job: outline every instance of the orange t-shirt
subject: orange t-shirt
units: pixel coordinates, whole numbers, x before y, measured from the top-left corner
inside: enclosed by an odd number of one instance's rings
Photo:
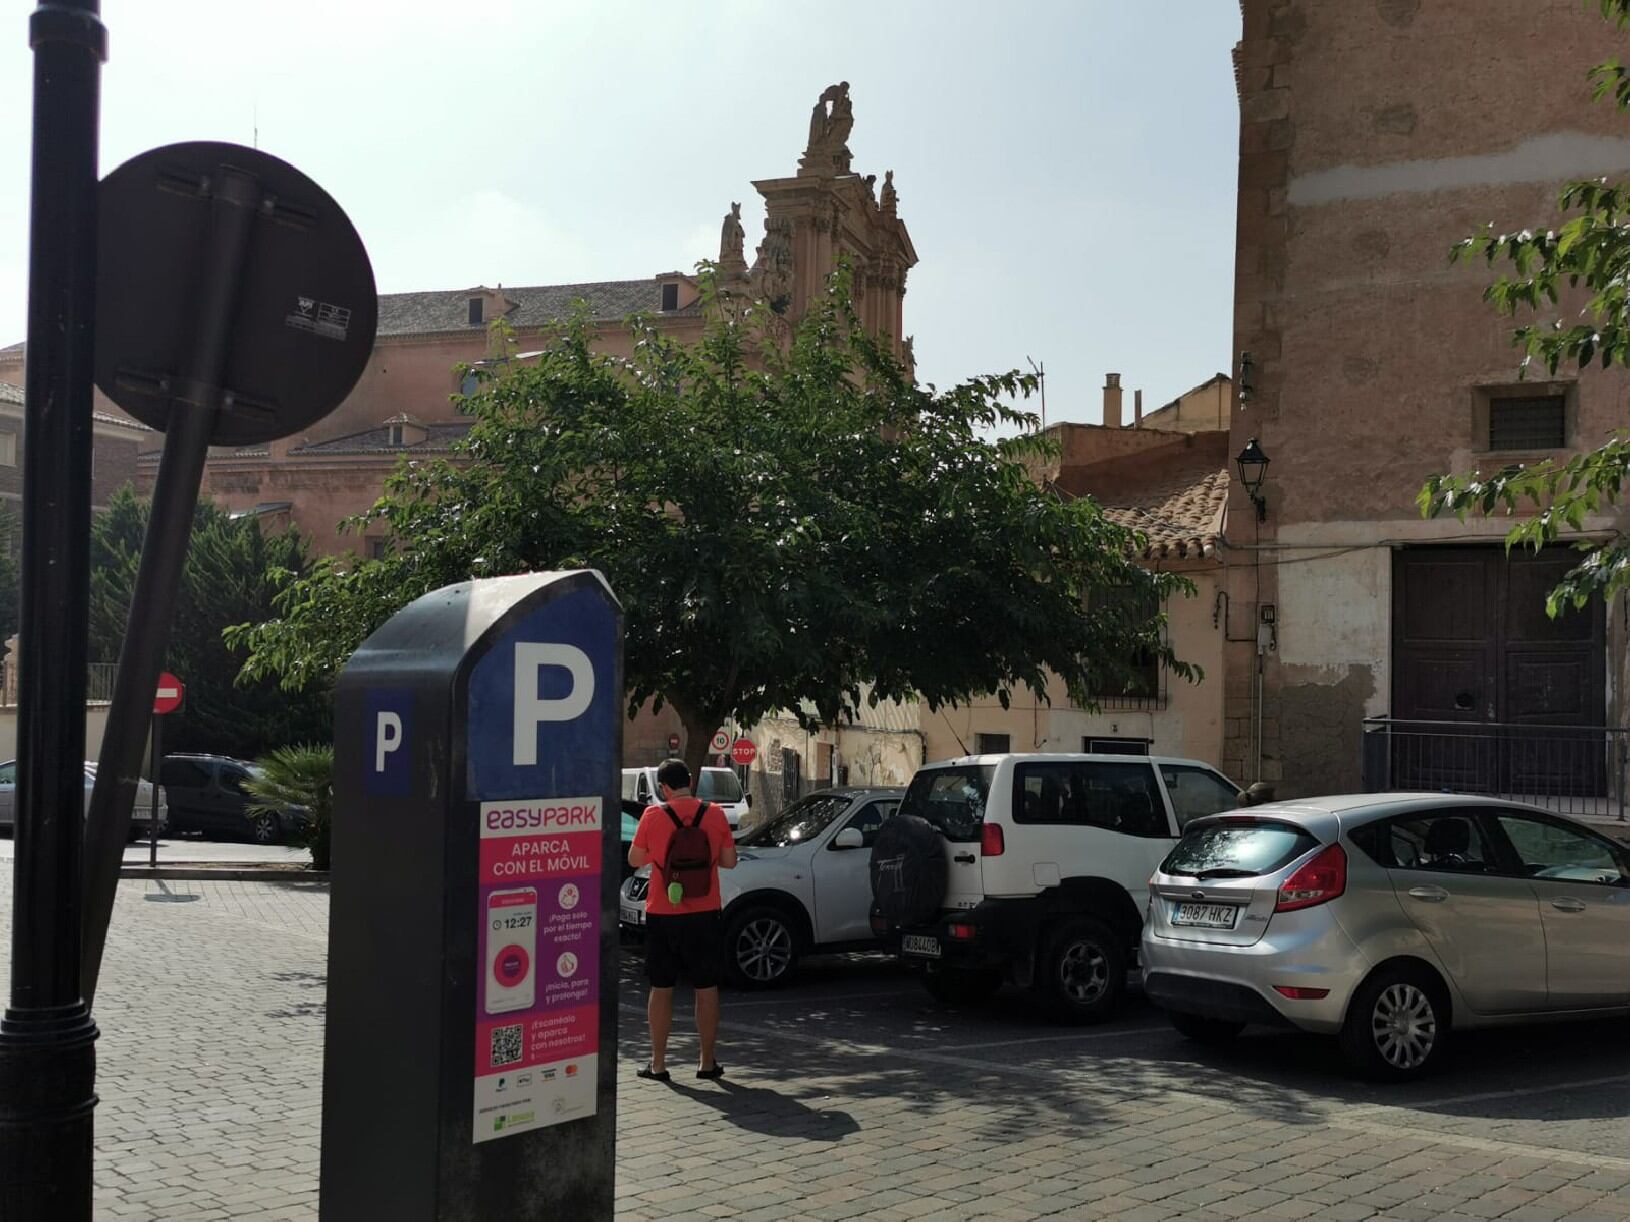
[[[701,825],[711,841],[713,864],[708,892],[703,896],[685,896],[677,906],[669,902],[667,894],[668,880],[663,876],[662,863],[666,860],[668,846],[677,828],[661,805],[647,807],[638,824],[633,844],[649,853],[651,864],[651,880],[647,898],[647,912],[652,915],[670,915],[714,911],[721,907],[717,862],[723,850],[732,841],[732,833],[723,809],[716,803],[709,803]],[[674,798],[669,804],[687,827],[693,822],[699,802],[695,797]]]

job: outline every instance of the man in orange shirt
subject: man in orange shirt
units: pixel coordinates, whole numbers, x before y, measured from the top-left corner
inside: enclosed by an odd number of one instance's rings
[[[671,1080],[664,1061],[672,1022],[675,984],[682,973],[692,986],[700,1046],[698,1078],[715,1080],[724,1074],[714,1054],[720,1011],[718,987],[723,968],[718,869],[734,869],[738,857],[725,812],[716,804],[705,804],[690,794],[691,774],[683,760],[669,759],[659,766],[656,779],[663,803],[644,810],[627,858],[632,867],[652,867],[647,897],[646,970],[650,988],[648,1011],[652,1048],[649,1064],[638,1072],[638,1077],[661,1081]],[[670,847],[681,830],[696,827],[706,836],[706,890],[695,884],[699,871],[687,870],[688,886],[677,877],[669,879]]]

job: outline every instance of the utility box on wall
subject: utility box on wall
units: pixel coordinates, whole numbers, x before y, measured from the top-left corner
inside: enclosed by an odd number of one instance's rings
[[[391,1218],[394,1222],[463,1222],[506,1217],[611,1218],[613,1205],[622,680],[622,623],[619,605],[599,573],[578,571],[487,579],[444,588],[417,600],[388,621],[352,656],[336,691],[336,781],[320,1200],[323,1219]]]

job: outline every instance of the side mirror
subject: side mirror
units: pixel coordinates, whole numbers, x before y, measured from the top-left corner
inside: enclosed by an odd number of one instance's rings
[[[842,829],[832,841],[832,848],[836,850],[847,850],[860,849],[864,847],[864,833],[858,828],[851,827]]]

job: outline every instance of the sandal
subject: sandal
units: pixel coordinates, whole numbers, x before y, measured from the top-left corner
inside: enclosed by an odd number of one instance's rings
[[[724,1077],[724,1067],[716,1061],[710,1069],[698,1069],[696,1076],[698,1079],[709,1080],[716,1080]]]
[[[672,1079],[669,1071],[665,1070],[655,1072],[649,1064],[639,1069],[636,1076],[641,1079],[651,1080],[661,1082],[668,1082]]]

